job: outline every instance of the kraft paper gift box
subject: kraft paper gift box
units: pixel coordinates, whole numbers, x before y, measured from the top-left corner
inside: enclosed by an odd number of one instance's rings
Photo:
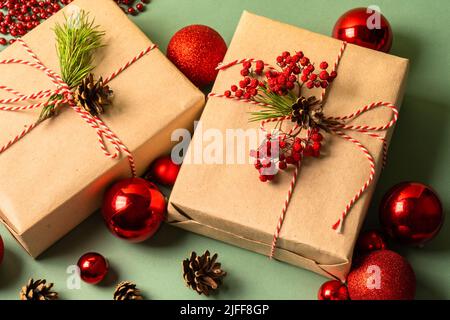
[[[375,188],[375,181],[351,210],[339,235],[331,226],[337,221],[346,205],[368,178],[370,167],[365,155],[353,144],[337,136],[325,135],[324,154],[318,159],[306,159],[302,165],[275,251],[275,258],[313,271],[326,276],[344,279],[350,268],[353,248]],[[192,161],[183,165],[171,195],[169,207],[169,220],[172,225],[233,244],[269,256],[274,232],[283,206],[292,176],[292,171],[278,173],[276,183],[261,183],[252,163],[242,164],[198,164]],[[324,106],[324,113],[330,116],[341,116],[349,114],[372,102],[385,101],[400,105],[402,99],[409,60],[348,44],[338,68],[338,76],[329,90],[329,95]],[[324,60],[333,64],[343,43],[338,40],[252,14],[244,11],[225,59],[225,63],[245,58],[261,59],[274,65],[276,57],[284,51],[302,51],[317,64]],[[190,158],[197,148],[207,146],[211,141],[202,141],[202,133],[210,129],[218,130],[225,136],[226,129],[240,129],[259,128],[259,122],[249,122],[249,112],[257,110],[257,106],[216,97],[210,97],[201,118],[202,132],[196,131],[187,154]],[[215,93],[222,93],[243,78],[239,74],[241,67],[237,66],[220,72],[213,89]],[[382,108],[366,112],[352,123],[382,126],[390,120],[391,111]],[[349,132],[366,146],[375,158],[377,166],[377,179],[381,170],[382,143],[378,140],[359,133]],[[389,141],[392,130],[379,133]]]
[[[78,114],[68,108],[62,108],[62,112],[53,119],[45,121],[0,156],[0,217],[15,237],[34,258],[76,226],[99,207],[105,188],[118,179],[131,176],[126,157],[116,160],[108,159],[99,148],[96,132],[84,122]],[[142,174],[152,160],[170,149],[172,131],[178,128],[192,128],[194,119],[198,118],[204,104],[204,95],[173,66],[160,51],[154,49],[108,83],[114,92],[113,104],[101,118],[134,154],[138,174]],[[112,0],[76,0],[23,38],[46,66],[59,73],[59,66],[55,45],[54,27],[57,22],[64,23],[64,13],[69,16],[73,10],[84,9],[105,34],[104,47],[96,51],[94,75],[106,77],[151,45],[151,41],[128,18]],[[52,88],[53,84],[43,73],[28,67],[17,65],[1,65],[0,84],[6,85],[26,94]],[[37,120],[40,111],[14,112],[0,112],[0,145],[6,143],[27,125]],[[12,58],[31,60],[21,45],[16,43],[0,53],[0,60]],[[2,99],[9,97],[8,93],[1,92]]]

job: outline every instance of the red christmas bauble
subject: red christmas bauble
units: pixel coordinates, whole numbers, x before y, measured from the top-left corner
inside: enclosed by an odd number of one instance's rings
[[[373,230],[369,230],[360,234],[356,244],[356,253],[360,254],[364,254],[372,251],[379,250],[383,250],[387,248],[387,247],[384,235],[378,231]]]
[[[337,39],[368,48],[388,53],[391,48],[393,40],[393,32],[387,19],[382,14],[377,11],[372,10],[368,8],[356,8],[344,13],[337,21],[333,29],[332,36]]]
[[[381,224],[388,235],[402,243],[417,245],[421,245],[435,237],[443,224],[444,217],[442,204],[437,195],[431,188],[423,184],[415,182],[405,182],[395,186],[386,193],[381,203],[380,210],[380,218]]]
[[[146,176],[148,178],[157,183],[168,186],[173,186],[175,182],[179,172],[181,165],[176,164],[172,161],[170,156],[164,156],[155,160],[151,165],[149,171]]]
[[[416,279],[414,271],[408,262],[401,255],[389,250],[374,251],[356,260],[352,269],[348,276],[347,283],[349,293],[351,300],[410,300],[414,299],[416,286]]]
[[[81,279],[86,282],[92,284],[96,284],[102,281],[106,276],[109,269],[109,265],[107,261],[101,254],[93,252],[89,252],[81,256],[77,262],[77,266],[79,267]]]
[[[343,283],[337,280],[332,280],[325,282],[320,288],[318,292],[318,300],[348,300],[349,296],[347,288]]]
[[[138,178],[128,178],[120,181],[113,185],[106,193],[103,201],[102,210],[103,216],[106,223],[111,232],[118,237],[124,239],[134,242],[140,242],[145,240],[152,236],[159,228],[161,223],[164,219],[165,213],[165,199],[154,185],[144,179]]]
[[[207,86],[215,80],[218,72],[216,69],[219,63],[223,61],[227,49],[227,45],[221,35],[213,29],[207,26],[201,25],[192,25],[183,28],[174,34],[168,45],[167,52],[167,56],[196,86],[201,87]]]
[[[4,245],[1,235],[0,237],[0,264],[2,263],[4,255]]]

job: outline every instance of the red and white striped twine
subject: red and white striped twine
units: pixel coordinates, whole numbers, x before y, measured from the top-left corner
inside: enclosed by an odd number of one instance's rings
[[[353,206],[372,183],[375,177],[376,171],[376,166],[374,158],[366,147],[358,140],[350,136],[343,132],[344,130],[358,132],[380,140],[383,144],[383,168],[386,162],[387,144],[386,139],[372,131],[384,131],[394,126],[398,119],[398,111],[395,105],[387,102],[376,102],[367,105],[346,116],[336,117],[325,117],[326,120],[339,123],[327,125],[332,133],[354,144],[364,154],[368,161],[370,169],[369,175],[367,180],[346,205],[337,222],[332,225],[332,229],[341,234],[345,219]],[[347,121],[351,121],[363,114],[379,107],[384,107],[389,109],[392,113],[392,118],[387,124],[380,126],[356,125],[349,125],[342,122]],[[279,237],[285,217],[297,180],[301,162],[301,159],[296,165],[290,184],[273,237],[270,253],[270,258],[274,257],[277,241]],[[263,106],[267,106],[267,104],[245,99],[233,97],[227,97],[222,94],[210,93],[208,97],[218,97]],[[216,69],[222,71],[247,61],[252,63],[257,60],[255,58],[238,60],[228,63],[221,63]],[[347,43],[343,42],[331,71],[337,71],[338,67],[346,48]],[[292,116],[286,116],[261,121],[261,130],[266,131],[265,124],[272,122],[282,122],[286,120],[290,120]],[[326,87],[321,93],[321,102],[324,103],[327,93]],[[298,124],[289,131],[288,135],[298,128]],[[271,65],[269,69],[275,69]]]
[[[96,131],[100,148],[106,156],[113,159],[118,159],[122,152],[127,156],[132,176],[136,177],[136,167],[135,160],[131,152],[112,130],[97,116],[93,116],[75,103],[73,95],[69,87],[58,74],[45,66],[27,44],[21,39],[16,39],[31,57],[34,62],[18,59],[8,59],[0,61],[0,65],[17,64],[25,65],[44,72],[56,87],[54,90],[43,90],[27,95],[24,94],[7,86],[1,85],[0,89],[16,96],[16,98],[0,99],[0,111],[20,111],[36,109],[52,105],[68,104],[84,121]],[[137,61],[156,48],[157,46],[153,44],[146,49],[142,51],[104,80],[105,85]],[[27,126],[18,134],[4,145],[0,147],[0,154],[5,151],[29,133],[40,124],[40,120]],[[10,105],[19,102],[42,99],[47,99],[58,94],[63,96],[63,98],[56,100],[35,103],[27,105]],[[115,153],[110,152],[105,140],[114,147]]]

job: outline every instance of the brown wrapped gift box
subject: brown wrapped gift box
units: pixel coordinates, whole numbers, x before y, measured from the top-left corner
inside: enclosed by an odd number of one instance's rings
[[[344,207],[365,182],[369,173],[369,164],[360,150],[351,143],[340,137],[326,135],[325,154],[319,159],[304,162],[281,232],[274,258],[309,269],[326,276],[344,279],[350,267],[353,248],[375,187],[374,182],[352,209],[344,224],[343,234],[336,233],[331,227],[339,218]],[[291,173],[278,174],[279,183],[260,183],[252,164],[216,164],[212,165],[184,164],[181,170],[171,196],[169,207],[169,220],[173,225],[264,254],[268,256],[273,235],[289,185]],[[339,76],[331,87],[324,111],[327,115],[336,116],[346,115],[369,103],[381,101],[401,103],[408,66],[408,60],[348,44],[338,70]],[[301,50],[317,63],[324,60],[334,62],[341,46],[340,41],[245,12],[242,17],[226,56],[226,62],[244,58],[257,58],[272,63],[281,52]],[[258,107],[214,97],[209,99],[201,119],[203,130],[215,128],[224,133],[226,129],[245,129],[258,127],[260,123],[248,123],[248,112]],[[234,67],[219,74],[212,92],[221,93],[240,80],[239,67]],[[389,121],[391,113],[385,109],[376,109],[365,114],[353,122],[374,125],[381,125]],[[382,144],[377,140],[361,134],[351,133],[369,149],[377,163],[377,173],[381,168]],[[196,132],[190,148],[196,145],[201,137],[201,132]],[[380,133],[390,139],[390,131]]]
[[[126,157],[119,161],[106,158],[99,148],[95,131],[84,122],[74,111],[68,109],[63,111],[56,118],[45,122],[0,156],[0,217],[8,228],[29,253],[35,257],[72,229],[98,208],[105,188],[116,179],[130,176]],[[193,120],[198,117],[204,104],[204,95],[174,67],[159,50],[153,50],[109,83],[115,94],[113,105],[102,118],[135,155],[138,174],[142,174],[147,165],[156,157],[170,149],[170,137],[173,130],[180,127],[192,128]],[[53,28],[56,22],[64,22],[63,14],[75,6],[85,9],[106,34],[104,41],[106,46],[95,53],[96,67],[94,74],[98,76],[108,76],[151,44],[150,40],[134,25],[112,0],[77,0],[23,38],[47,67],[59,73]],[[52,84],[45,75],[33,69],[21,66],[1,65],[0,83],[25,93],[52,88]],[[35,122],[38,112],[0,112],[0,144],[5,143],[23,129],[23,125]],[[31,59],[17,42],[0,53],[0,59],[14,58]],[[2,97],[9,97],[2,93]]]

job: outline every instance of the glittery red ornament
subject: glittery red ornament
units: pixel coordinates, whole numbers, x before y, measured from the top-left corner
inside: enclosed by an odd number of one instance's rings
[[[158,183],[168,186],[173,186],[175,182],[179,172],[181,166],[173,162],[170,156],[162,156],[154,161],[151,165],[146,177],[147,178]]]
[[[109,265],[107,261],[101,254],[93,252],[89,252],[81,256],[78,261],[77,264],[80,270],[80,276],[82,280],[88,283],[92,284],[96,284],[102,281],[105,277],[109,269]]]
[[[435,237],[438,233],[443,223],[444,217],[442,205],[436,193],[429,187],[423,184],[415,182],[405,182],[395,186],[387,192],[382,201],[380,208],[380,218],[381,224],[386,232],[394,239],[406,244],[421,245]]]
[[[222,62],[228,47],[220,34],[210,27],[202,25],[191,25],[179,30],[172,38],[169,43],[167,50],[167,56],[197,87],[203,87],[212,83],[215,79],[218,72],[216,68],[219,63]]]
[[[364,254],[372,251],[379,250],[383,250],[387,248],[387,247],[384,235],[378,231],[373,230],[369,230],[360,234],[356,244],[356,254]]]
[[[4,246],[3,241],[1,235],[0,238],[0,264],[2,263],[4,255]]]
[[[388,53],[391,48],[393,40],[393,33],[390,25],[387,19],[379,12],[365,8],[356,8],[347,12],[340,17],[333,28],[332,37],[354,44],[368,48]]]
[[[352,300],[409,300],[414,299],[416,287],[416,278],[413,270],[409,263],[400,255],[390,250],[375,251],[363,256],[356,260],[352,269],[348,276],[347,283],[349,295]]]
[[[325,282],[320,288],[318,292],[318,300],[348,300],[349,298],[347,287],[341,282],[337,280],[332,280]]]
[[[135,242],[141,242],[152,236],[158,229],[165,216],[165,202],[164,198],[154,185],[143,179],[139,178],[130,178],[119,181],[115,184],[107,191],[103,201],[102,211],[104,219],[108,227],[113,234],[120,238]]]

